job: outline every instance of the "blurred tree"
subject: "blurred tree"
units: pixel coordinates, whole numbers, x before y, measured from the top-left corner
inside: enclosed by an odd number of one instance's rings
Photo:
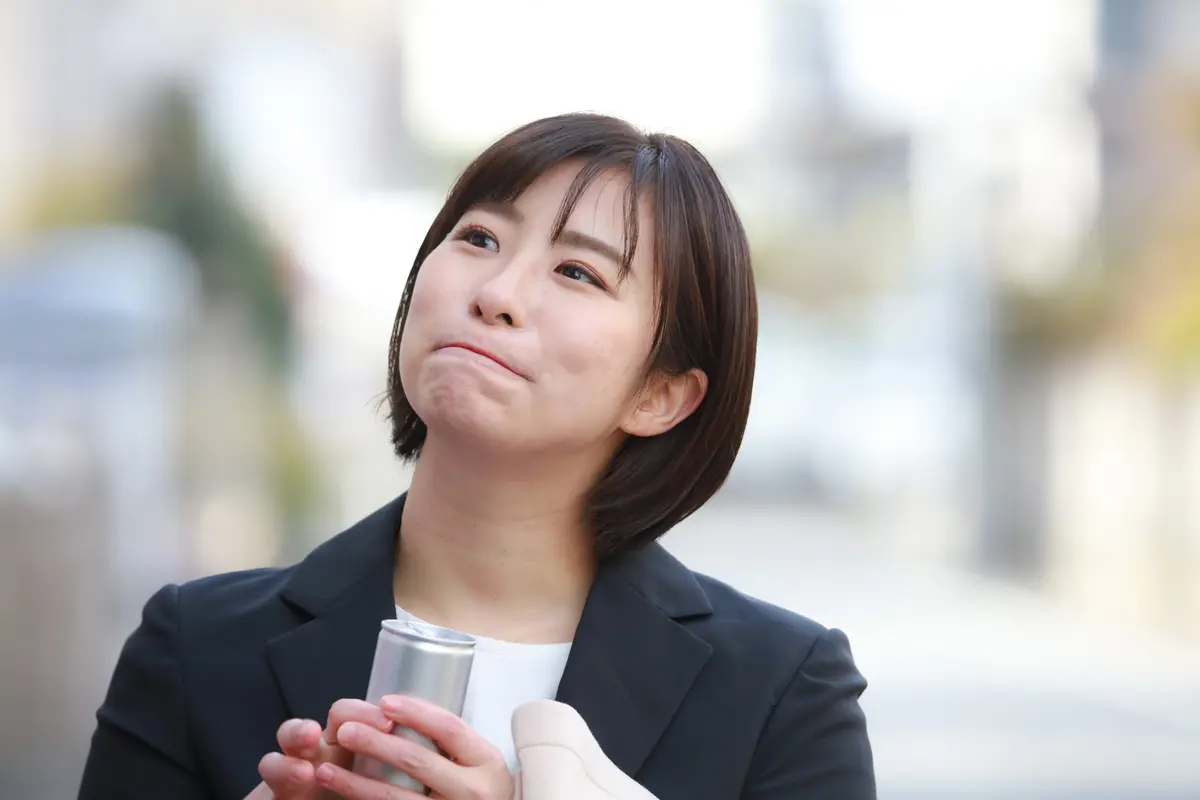
[[[1133,217],[1107,218],[1089,251],[1082,253],[1069,281],[1055,291],[1035,293],[1012,287],[1000,287],[1005,335],[1015,351],[1031,357],[1053,357],[1067,351],[1113,343],[1136,350],[1157,373],[1169,380],[1194,378],[1200,367],[1200,87],[1193,81],[1174,81],[1162,78],[1152,107],[1153,113],[1144,123],[1157,155],[1172,166],[1156,179],[1154,198]],[[1142,165],[1139,171],[1148,175],[1151,167]]]
[[[119,223],[128,219],[129,211],[124,183],[125,173],[112,165],[102,166],[96,163],[82,163],[64,158],[55,160],[53,169],[43,173],[33,192],[22,219],[23,227],[33,231],[82,225],[97,225]]]
[[[1196,594],[1194,572],[1200,554],[1193,545],[1195,520],[1190,517],[1189,463],[1197,456],[1189,452],[1191,416],[1200,378],[1200,85],[1193,77],[1160,74],[1141,86],[1134,135],[1122,141],[1123,170],[1137,182],[1137,195],[1125,197],[1128,185],[1117,180],[1108,190],[1116,199],[1088,251],[1081,254],[1070,279],[1054,291],[1035,293],[1008,286],[998,287],[999,348],[1010,384],[1036,385],[1041,375],[1054,370],[1058,363],[1088,351],[1107,351],[1143,369],[1159,401],[1154,422],[1161,436],[1155,447],[1160,463],[1155,510],[1159,518],[1151,539],[1160,573],[1156,582],[1160,616],[1188,625],[1200,618],[1200,594]],[[1027,458],[1006,476],[1014,484],[1025,478],[1030,464]],[[1032,445],[1009,434],[995,438],[1001,451],[1016,441],[1027,451]],[[1037,508],[1018,519],[1032,528],[1044,524]],[[1029,499],[1004,496],[1000,505],[1004,513]],[[1001,406],[1012,405],[1013,392],[1001,396]],[[1033,418],[1027,407],[1020,412]],[[1043,438],[1035,430],[1032,440]]]
[[[36,188],[24,216],[27,229],[34,230],[102,224],[140,224],[160,230],[177,240],[197,262],[206,296],[212,301],[242,304],[248,308],[269,363],[278,376],[285,374],[290,361],[292,345],[288,264],[281,249],[242,203],[219,158],[203,139],[192,96],[182,87],[169,87],[151,104],[141,163],[132,168],[107,153],[89,160],[70,153],[57,154]]]
[[[292,271],[285,252],[242,203],[221,159],[204,137],[192,96],[182,87],[170,87],[152,107],[148,125],[146,157],[129,191],[133,217],[142,223],[162,230],[176,237],[197,261],[206,295],[215,303],[231,303],[245,308],[270,370],[258,400],[271,491],[283,518],[285,540],[303,537],[306,519],[319,498],[317,464],[287,396],[286,379],[294,355],[290,283]]]
[[[1107,246],[1094,243],[1078,259],[1071,269],[1073,277],[1064,288],[1053,291],[1032,290],[1026,286],[999,281],[996,287],[998,335],[1006,352],[1019,361],[1051,362],[1093,346],[1112,334],[1120,317],[1124,277],[1120,271],[1104,268],[1110,251]]]
[[[44,176],[25,216],[29,230],[108,224],[142,225],[162,231],[180,243],[196,263],[207,303],[206,316],[209,321],[227,319],[218,309],[238,309],[233,318],[249,320],[250,336],[226,336],[223,346],[258,348],[251,359],[267,368],[258,391],[239,385],[239,400],[258,421],[255,432],[265,441],[265,465],[275,504],[282,514],[287,535],[303,535],[308,513],[319,499],[317,465],[287,395],[287,378],[293,355],[290,267],[285,251],[242,203],[217,153],[205,140],[193,98],[183,87],[170,86],[150,103],[137,165],[131,167],[108,152],[90,162],[72,153],[55,154],[55,169]],[[222,437],[206,424],[207,436]]]
[[[751,242],[756,278],[763,287],[792,299],[801,307],[814,314],[822,314],[833,309],[854,308],[870,298],[901,286],[911,277],[908,268],[913,250],[911,217],[906,198],[893,194],[881,193],[851,205],[838,215],[825,219],[816,219],[790,210],[773,219],[759,220]]]
[[[200,268],[203,287],[209,297],[243,303],[248,307],[269,361],[276,372],[282,375],[289,365],[292,346],[290,304],[283,258],[265,230],[242,205],[222,163],[202,137],[192,96],[182,87],[169,87],[151,107],[145,160],[130,189],[130,211],[135,220],[173,235],[192,254]]]

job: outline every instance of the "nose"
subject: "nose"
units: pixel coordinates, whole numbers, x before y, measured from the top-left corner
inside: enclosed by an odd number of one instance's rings
[[[522,270],[511,265],[491,276],[479,286],[471,307],[471,314],[487,324],[519,328],[525,326],[527,309],[526,288],[523,284]]]

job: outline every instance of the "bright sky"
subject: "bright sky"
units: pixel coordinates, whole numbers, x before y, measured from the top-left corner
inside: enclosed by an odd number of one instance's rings
[[[951,116],[990,116],[1027,105],[1065,76],[1089,74],[1093,57],[1092,19],[1094,12],[1091,0],[839,0],[828,4],[833,16],[835,43],[853,101],[885,116],[918,124],[941,121]]]
[[[480,0],[407,0],[398,7],[395,23],[404,54],[402,82],[417,134],[442,149],[470,153],[506,130],[544,114],[585,109],[617,113],[644,127],[679,133],[707,150],[717,150],[754,133],[769,107],[768,35],[772,21],[767,0],[741,0],[735,3],[610,0],[603,4],[513,0],[497,3]],[[920,125],[1007,113],[1048,92],[1062,77],[1088,73],[1092,59],[1092,0],[831,0],[827,3],[836,62],[852,104],[902,125]],[[344,183],[361,167],[364,101],[355,68],[313,41],[261,32],[228,42],[209,77],[217,119],[240,170],[254,183],[273,184],[281,194]]]
[[[610,111],[650,128],[666,128],[713,148],[728,144],[752,131],[767,109],[769,5],[761,0],[727,3],[612,0],[603,4],[510,0],[505,2],[410,0],[403,5],[398,24],[406,55],[405,87],[420,132],[449,148],[476,149],[510,127],[545,114],[582,108]],[[1026,102],[1062,76],[1090,69],[1092,0],[828,0],[835,54],[852,102],[890,119],[921,124],[953,114],[991,114]]]
[[[406,0],[398,24],[405,54],[405,90],[419,132],[441,147],[470,151],[480,148],[508,129],[536,118],[565,111],[588,110],[617,114],[643,127],[682,135],[703,148],[718,148],[752,133],[767,108],[766,12],[763,0],[740,0],[736,3],[607,0],[601,4],[512,0],[499,3],[486,0]]]

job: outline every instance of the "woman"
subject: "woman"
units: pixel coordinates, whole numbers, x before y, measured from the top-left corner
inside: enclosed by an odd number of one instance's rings
[[[447,799],[512,797],[515,761],[508,723],[515,709],[532,701],[556,699],[578,710],[607,759],[661,800],[712,798],[874,798],[871,751],[858,698],[865,687],[843,635],[687,570],[654,541],[710,498],[726,478],[742,439],[750,400],[757,330],[755,291],[746,236],[734,208],[708,162],[689,144],[668,135],[644,135],[622,121],[598,115],[565,115],[524,125],[489,148],[460,176],[419,250],[392,330],[388,381],[392,439],[399,458],[416,461],[410,491],[319,547],[297,566],[228,574],[163,589],[148,602],[142,624],[126,644],[99,716],[80,797],[402,797],[344,768],[355,751],[391,761]],[[481,637],[462,720],[423,703],[393,697],[376,707],[363,701],[380,619],[409,616]],[[440,744],[445,758],[386,733],[397,722],[423,731]]]

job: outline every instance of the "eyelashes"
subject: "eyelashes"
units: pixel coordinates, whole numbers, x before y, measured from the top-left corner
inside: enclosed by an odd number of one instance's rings
[[[454,240],[463,241],[480,249],[486,249],[495,252],[499,252],[499,243],[494,234],[486,229],[476,225],[468,225],[459,229],[454,236]],[[482,246],[476,243],[481,239],[487,239],[494,243],[494,247]]]
[[[467,224],[458,229],[453,236],[454,240],[463,242],[475,248],[492,252],[499,252],[500,247],[498,239],[492,232],[477,224]],[[608,291],[607,287],[591,268],[586,265],[576,261],[564,261],[556,267],[555,271],[571,281],[589,283],[602,290]]]

